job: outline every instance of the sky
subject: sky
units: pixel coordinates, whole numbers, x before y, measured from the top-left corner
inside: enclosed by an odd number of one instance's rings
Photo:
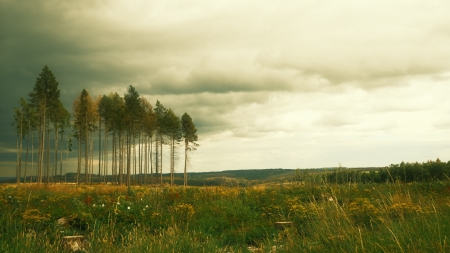
[[[422,162],[439,158],[444,161],[450,160],[450,36],[449,0],[426,1],[396,0],[364,1],[342,0],[242,1],[209,0],[191,1],[124,1],[102,0],[63,1],[51,0],[0,0],[0,175],[14,175],[16,138],[13,128],[13,107],[18,105],[20,97],[28,98],[44,65],[48,65],[58,81],[63,103],[71,113],[73,101],[84,88],[94,97],[116,91],[123,96],[130,84],[154,105],[157,100],[180,116],[187,111],[198,128],[200,148],[191,154],[191,172],[247,169],[286,168],[358,167],[376,167],[405,162]],[[181,172],[184,158],[181,153],[176,170]],[[76,151],[71,156],[69,170],[74,169]]]

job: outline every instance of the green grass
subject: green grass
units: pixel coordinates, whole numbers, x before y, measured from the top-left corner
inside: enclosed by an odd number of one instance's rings
[[[450,252],[447,238],[450,233],[450,195],[447,189],[448,182],[400,184],[344,184],[276,185],[244,188],[212,187],[134,187],[130,189],[120,186],[87,186],[53,185],[45,186],[27,185],[11,186],[3,185],[0,189],[0,252],[62,252],[65,246],[61,237],[71,235],[84,235],[88,242],[85,246],[89,252],[276,252],[311,252]],[[293,225],[280,228],[274,225],[279,221],[290,221]],[[56,223],[61,217],[68,221],[64,226]]]

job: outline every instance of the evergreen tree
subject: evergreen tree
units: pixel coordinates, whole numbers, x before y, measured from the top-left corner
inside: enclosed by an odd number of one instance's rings
[[[24,128],[26,123],[25,120],[25,115],[28,105],[22,97],[19,101],[19,107],[14,107],[14,120],[13,125],[17,126],[16,127],[16,140],[17,138],[16,146],[17,150],[16,165],[16,183],[21,183],[21,171],[22,151],[22,147],[24,132]]]
[[[198,137],[196,133],[197,131],[191,117],[186,113],[184,113],[181,120],[182,130],[182,137],[184,138],[185,146],[185,156],[184,177],[184,186],[187,186],[187,166],[189,161],[188,156],[188,152],[190,151],[194,151],[199,145],[195,142],[198,141]]]
[[[103,162],[104,183],[106,183],[106,179],[108,162],[108,139],[110,128],[112,111],[111,104],[112,102],[110,97],[103,95],[97,101],[97,105],[99,125],[99,174],[99,182],[100,180],[100,176],[102,168],[102,164]],[[103,151],[101,146],[102,140],[101,134],[102,132],[102,124],[104,131],[104,138],[103,142],[104,144]],[[103,154],[103,159],[101,158]]]
[[[59,135],[58,134],[59,132],[63,133],[66,128],[70,125],[70,113],[64,107],[59,99],[57,99],[53,108],[51,109],[50,120],[52,122],[55,133],[54,155],[54,160],[53,175],[54,177],[57,173],[57,168],[58,162],[57,164],[58,153],[57,155],[58,149],[58,139]],[[60,170],[61,174],[62,172],[62,167]]]
[[[144,182],[148,184],[148,180],[147,175],[150,170],[150,176],[153,183],[153,173],[152,141],[155,130],[156,124],[156,117],[151,104],[144,98],[140,101],[142,102],[142,106],[144,110],[143,125],[144,132],[146,137],[145,148],[145,155]]]
[[[49,66],[45,66],[37,79],[33,91],[29,95],[29,100],[31,105],[34,109],[36,111],[39,123],[39,137],[38,144],[39,142],[38,171],[38,183],[42,183],[42,173],[44,158],[45,142],[46,138],[45,133],[48,127],[48,116],[49,110],[53,107],[60,96],[60,91],[58,88],[58,83],[55,77],[52,72],[48,67]],[[49,166],[48,161],[46,166]]]
[[[74,115],[75,120],[74,125],[75,136],[78,140],[78,150],[79,152],[77,176],[77,183],[79,183],[79,179],[81,168],[81,144],[84,143],[85,159],[85,183],[88,183],[89,179],[89,146],[91,135],[94,129],[96,116],[95,113],[95,109],[93,101],[91,97],[87,91],[84,88],[76,101],[75,99],[73,107]]]
[[[140,100],[138,92],[136,91],[134,87],[130,85],[127,93],[124,97],[125,103],[125,108],[126,112],[125,123],[127,127],[127,186],[129,187],[131,183],[131,150],[133,147],[133,153],[135,153],[135,145],[136,130],[139,123],[140,118],[142,114],[142,109]],[[136,163],[134,163],[134,173],[136,176]]]
[[[162,185],[162,156],[163,152],[162,150],[162,146],[164,143],[164,137],[166,133],[166,115],[168,110],[157,100],[156,104],[154,109],[156,118],[156,126],[155,128],[157,132],[156,148],[155,161],[156,173],[157,175],[159,171],[160,177],[160,182]]]
[[[169,108],[165,116],[165,131],[170,141],[170,182],[172,186],[174,183],[175,161],[176,153],[176,149],[175,149],[177,145],[181,140],[182,135],[181,122],[180,120],[170,108]]]

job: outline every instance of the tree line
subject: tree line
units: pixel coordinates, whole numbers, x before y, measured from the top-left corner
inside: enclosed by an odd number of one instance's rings
[[[383,168],[373,169],[366,169],[362,168],[358,169],[341,167],[335,168],[331,170],[326,170],[320,173],[315,173],[314,170],[305,170],[297,169],[294,179],[296,181],[311,181],[327,183],[345,184],[352,183],[389,183],[402,182],[406,183],[417,182],[423,182],[449,180],[450,172],[450,162],[442,162],[439,158],[435,161],[429,161],[421,163],[408,163],[402,162],[399,164],[392,164]]]
[[[55,182],[56,175],[62,177],[64,168],[64,175],[67,166],[68,152],[72,151],[72,138],[78,143],[77,183],[93,183],[94,181],[106,183],[108,178],[114,183],[130,186],[132,183],[139,184],[162,183],[163,161],[163,150],[168,147],[169,157],[170,185],[174,184],[175,166],[179,147],[183,145],[185,158],[184,165],[184,185],[187,186],[187,170],[189,163],[189,152],[196,150],[198,138],[195,125],[189,114],[184,113],[180,119],[171,108],[167,108],[157,101],[154,107],[130,85],[126,94],[120,96],[116,91],[93,99],[87,90],[83,89],[73,103],[72,114],[64,107],[60,100],[60,90],[55,77],[49,67],[45,65],[36,81],[33,91],[29,93],[28,101],[22,97],[19,101],[19,106],[13,108],[14,112],[14,122],[17,138],[16,183],[27,182],[29,155],[31,159],[31,171],[28,182],[46,183]],[[98,159],[94,165],[94,148],[98,149]],[[37,141],[37,153],[33,150]],[[107,177],[110,168],[112,177]],[[28,154],[31,144],[31,155]],[[34,171],[35,177],[30,176]],[[64,138],[69,129],[69,134]],[[24,152],[24,141],[26,147]]]

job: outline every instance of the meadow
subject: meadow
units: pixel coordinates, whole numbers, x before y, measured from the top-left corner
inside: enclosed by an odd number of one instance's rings
[[[344,184],[301,182],[267,184],[249,187],[227,187],[223,186],[205,187],[136,186],[130,187],[111,185],[85,185],[77,186],[70,184],[38,185],[34,184],[0,185],[0,252],[72,252],[77,249],[81,252],[450,252],[448,237],[450,233],[450,182],[436,181],[407,183],[399,182],[378,184],[372,183],[352,183]],[[72,248],[65,245],[63,236],[83,235],[84,239],[78,248]]]

